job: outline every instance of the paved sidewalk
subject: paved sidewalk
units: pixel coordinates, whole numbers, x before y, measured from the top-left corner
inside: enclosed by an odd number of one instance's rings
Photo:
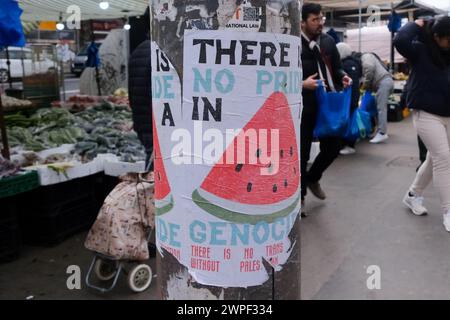
[[[364,142],[357,145],[357,154],[349,156],[341,156],[333,165],[323,178],[322,185],[328,196],[326,201],[317,200],[312,195],[308,196],[306,205],[311,215],[302,221],[302,299],[450,299],[450,234],[444,230],[438,196],[434,188],[430,185],[425,194],[425,204],[431,214],[423,217],[414,216],[403,206],[402,199],[415,174],[415,169],[419,163],[417,141],[411,118],[398,123],[389,123],[390,140],[386,144],[374,145]],[[366,284],[368,277],[367,268],[373,265],[379,266],[381,271],[381,290],[369,290]]]
[[[366,142],[358,144],[356,154],[339,158],[327,172],[322,182],[329,199],[323,202],[310,195],[307,199],[307,206],[310,216],[302,221],[302,299],[450,299],[450,233],[444,231],[438,197],[432,186],[427,190],[425,204],[431,213],[424,217],[412,216],[402,204],[402,198],[414,176],[416,167],[419,163],[416,136],[410,119],[398,123],[389,123],[390,139],[386,144],[372,145]],[[0,264],[0,299],[25,299],[31,295],[36,299],[157,299],[156,277],[147,293],[132,294],[126,285],[126,278],[122,276],[117,287],[112,293],[104,295],[88,290],[83,281],[93,255],[82,246],[87,233],[82,233],[53,248],[23,247],[20,259],[11,263]],[[70,291],[66,285],[67,276],[66,270],[69,265],[79,265],[82,270],[82,289]],[[372,265],[380,266],[381,272],[381,290],[368,290],[366,283],[368,277],[367,268]],[[155,259],[151,259],[150,264],[155,272]]]
[[[97,300],[101,299],[112,300],[123,300],[127,299],[140,300],[157,300],[157,292],[156,279],[154,277],[150,287],[146,292],[138,294],[133,293],[127,286],[127,279],[125,275],[121,275],[115,289],[107,294],[102,294],[87,288],[85,284],[85,277],[93,257],[92,253],[83,246],[87,231],[69,239],[59,245],[52,248],[32,247],[22,247],[20,259],[10,263],[0,264],[0,299],[26,299],[30,297],[37,300],[45,300],[49,299],[64,300],[82,299],[80,300]],[[66,272],[69,265],[78,265],[81,269],[81,290],[68,290],[66,282],[69,276]],[[154,274],[156,274],[155,258],[148,261]]]

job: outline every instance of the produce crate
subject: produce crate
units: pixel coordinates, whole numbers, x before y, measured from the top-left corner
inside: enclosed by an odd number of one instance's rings
[[[26,219],[24,215],[21,216],[21,225],[24,242],[31,245],[37,245],[52,246],[60,243],[69,237],[81,231],[89,229],[96,219],[94,196],[90,196],[84,196],[67,202],[49,206],[42,206],[36,207],[33,211],[26,213]]]
[[[23,90],[21,89],[12,88],[9,88],[5,89],[5,94],[10,97],[12,97],[18,99],[23,99]]]
[[[5,178],[0,180],[0,199],[13,196],[22,193],[32,190],[39,187],[39,178],[37,172],[32,171],[26,173],[11,177]]]
[[[31,245],[37,245],[52,246],[60,243],[64,240],[80,231],[89,229],[95,220],[98,213],[95,196],[95,181],[93,176],[90,176],[54,185],[42,187],[32,192],[29,198],[29,202],[24,204],[20,211],[20,225],[22,232],[24,242]]]
[[[20,237],[18,221],[17,214],[17,197],[9,197],[7,198],[0,199],[0,208],[2,208],[0,216],[0,262],[8,262],[13,260],[17,258],[19,254],[20,248]]]
[[[60,183],[41,187],[31,192],[30,199],[34,206],[49,206],[56,205],[76,199],[86,195],[93,195],[95,188],[95,180],[94,175],[84,177],[75,179]]]
[[[58,80],[58,76],[56,72],[48,72],[46,73],[42,73],[30,75],[23,78],[23,96],[28,100],[40,105],[46,105],[50,106],[53,101],[60,99],[59,85]]]

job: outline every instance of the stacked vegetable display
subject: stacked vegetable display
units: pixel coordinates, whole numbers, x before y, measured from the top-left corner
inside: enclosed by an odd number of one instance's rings
[[[121,161],[130,162],[145,160],[145,151],[132,127],[132,119],[131,112],[126,105],[116,105],[106,100],[83,111],[73,114],[64,108],[46,108],[40,109],[28,117],[21,113],[5,116],[10,146],[16,151],[38,152],[58,147],[65,144],[73,144],[74,148],[72,152],[74,158],[80,159],[84,162],[88,162],[93,159],[99,154],[108,153],[118,156]]]

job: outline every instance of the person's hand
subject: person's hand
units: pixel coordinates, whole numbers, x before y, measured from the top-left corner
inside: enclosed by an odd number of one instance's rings
[[[423,19],[418,19],[414,21],[416,22],[415,23],[420,27],[424,27],[425,23]]]
[[[342,83],[344,88],[347,88],[352,85],[353,81],[350,77],[346,75],[342,79]]]
[[[312,75],[303,81],[303,88],[307,90],[315,90],[318,88],[319,84],[319,80],[315,79],[318,75],[316,72],[314,75]]]

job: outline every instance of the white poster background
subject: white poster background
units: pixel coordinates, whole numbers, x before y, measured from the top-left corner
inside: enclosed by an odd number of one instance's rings
[[[301,85],[302,73],[300,58],[301,43],[300,38],[288,35],[230,31],[186,31],[184,39],[183,100],[178,102],[179,85],[176,73],[172,66],[169,73],[173,75],[173,82],[168,83],[175,93],[174,97],[170,96],[171,110],[175,123],[174,127],[162,126],[162,121],[164,97],[158,98],[153,97],[153,105],[165,168],[171,187],[174,203],[173,209],[164,215],[157,217],[157,245],[159,249],[163,247],[174,255],[189,271],[196,281],[202,284],[224,287],[244,287],[262,285],[270,276],[263,266],[262,259],[270,261],[275,270],[279,271],[288,259],[293,249],[298,250],[295,243],[291,243],[288,237],[300,209],[300,200],[292,213],[277,222],[264,225],[240,224],[228,222],[207,213],[194,203],[192,199],[193,191],[199,188],[206,177],[214,166],[214,160],[203,154],[206,146],[212,144],[203,135],[210,129],[219,129],[223,134],[223,142],[220,149],[216,150],[219,159],[228,146],[225,141],[231,141],[233,137],[226,137],[226,129],[241,130],[262,107],[267,99],[276,91],[283,91],[289,104],[297,139],[297,150],[300,154]],[[224,48],[228,48],[231,40],[257,41],[274,43],[280,50],[279,43],[289,44],[284,59],[290,63],[290,67],[271,66],[270,62],[264,66],[258,65],[247,66],[238,65],[243,51],[240,46],[236,47],[236,64],[231,66],[228,58],[224,56],[220,64],[215,65],[216,53],[213,47],[207,46],[207,63],[199,64],[200,46],[192,44],[194,39],[206,39],[221,40]],[[200,121],[193,121],[193,97],[203,97],[214,103],[216,98],[222,98],[222,107],[221,122],[217,122],[210,116],[210,121],[202,121],[203,109],[199,110]],[[283,86],[276,87],[274,83],[260,86],[257,91],[256,70],[262,70],[273,74],[277,72],[286,72],[289,79]],[[194,91],[194,69],[203,74],[211,68],[212,80],[212,92]],[[230,91],[224,90],[228,85],[224,77],[219,91],[214,76],[221,71],[226,74],[233,73],[235,82]],[[187,146],[185,137],[190,137],[190,148],[183,148],[181,156],[179,150],[180,145]],[[152,69],[152,78],[162,76],[153,64]],[[277,254],[268,255],[267,247],[273,245]],[[155,51],[158,47],[153,43],[152,50],[152,62],[156,61]],[[256,48],[254,54],[249,56],[257,59],[258,54]],[[262,243],[254,239],[267,239]],[[244,234],[242,241],[238,234]],[[268,209],[261,207],[261,212]],[[179,164],[182,160],[187,164]]]

